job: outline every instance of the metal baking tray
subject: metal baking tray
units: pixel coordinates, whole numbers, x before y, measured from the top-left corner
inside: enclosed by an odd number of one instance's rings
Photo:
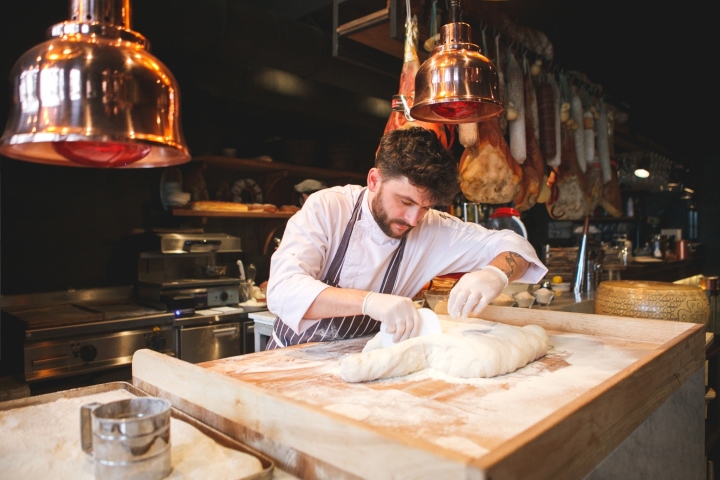
[[[127,382],[110,382],[99,385],[84,387],[8,401],[0,402],[0,411],[6,411],[18,408],[46,404],[60,399],[91,395],[122,389],[133,395],[140,397],[150,395]],[[261,472],[237,480],[269,480],[273,479],[274,463],[269,457],[207,425],[171,406],[171,416],[191,425],[224,447],[229,448],[254,456],[260,461],[263,468]]]

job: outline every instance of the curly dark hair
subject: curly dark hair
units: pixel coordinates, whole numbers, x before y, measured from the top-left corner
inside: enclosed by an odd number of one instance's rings
[[[421,127],[413,127],[405,129],[397,129],[387,133],[381,138],[379,148],[376,155],[375,166],[380,172],[383,178],[389,179],[398,178],[403,176],[407,177],[410,184],[428,191],[436,205],[448,205],[452,203],[454,197],[459,191],[459,184],[458,165],[451,151],[445,149],[434,132]]]

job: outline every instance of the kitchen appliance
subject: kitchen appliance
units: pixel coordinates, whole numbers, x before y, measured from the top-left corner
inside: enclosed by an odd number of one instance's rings
[[[163,308],[154,308],[134,302],[132,287],[115,287],[112,288],[2,296],[2,320],[0,324],[2,343],[2,356],[0,360],[0,373],[14,376],[29,383],[99,372],[105,372],[121,367],[129,367],[135,350],[148,348],[172,356],[176,355],[173,329],[174,315]]]
[[[255,310],[244,306],[243,308],[234,308],[233,311],[218,311],[210,315],[201,314],[188,317],[178,317],[174,323],[175,331],[176,350],[180,359],[192,363],[197,363],[254,352],[254,326],[246,311]]]
[[[240,265],[241,239],[224,233],[196,233],[175,232],[146,234],[141,240],[141,250],[138,256],[138,275],[137,294],[140,302],[166,308],[174,314],[175,346],[178,358],[192,363],[196,363],[254,352],[254,327],[246,312],[256,310],[251,307],[239,307],[241,283],[240,275],[228,276],[228,265]]]
[[[159,233],[145,235],[140,244],[142,249],[138,257],[138,278],[137,293],[142,302],[156,306],[165,306],[174,311],[176,316],[191,315],[198,309],[223,306],[237,305],[240,300],[239,296],[240,278],[216,274],[219,257],[227,264],[236,264],[237,255],[242,252],[240,238],[221,233]]]

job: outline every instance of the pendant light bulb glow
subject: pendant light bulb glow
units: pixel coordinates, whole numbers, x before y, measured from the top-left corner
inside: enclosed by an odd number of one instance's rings
[[[130,0],[70,0],[70,20],[52,26],[47,41],[30,49],[15,63],[10,76],[12,99],[5,131],[0,139],[0,154],[16,159],[45,164],[104,168],[119,167],[137,168],[170,166],[188,162],[191,158],[180,125],[179,88],[170,70],[148,52],[147,39],[130,28]]]
[[[453,0],[450,5],[454,21],[441,27],[439,45],[434,48],[430,58],[422,64],[415,78],[415,99],[410,114],[414,119],[436,123],[475,123],[487,120],[501,114],[504,110],[499,93],[499,78],[496,67],[488,58],[481,54],[478,46],[471,43],[471,28],[469,24],[455,21],[459,16],[459,0]]]
[[[642,168],[639,168],[634,171],[634,175],[638,177],[639,178],[647,178],[650,176],[650,172],[646,169]]]

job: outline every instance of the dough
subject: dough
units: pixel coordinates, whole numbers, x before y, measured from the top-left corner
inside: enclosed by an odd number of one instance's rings
[[[341,361],[340,376],[347,382],[360,382],[406,375],[428,368],[432,368],[451,376],[462,378],[487,378],[512,372],[545,355],[548,347],[548,335],[542,327],[535,325],[519,327],[495,323],[463,323],[441,320],[443,333],[413,338],[383,349],[379,334],[369,341],[361,353],[348,355]]]

